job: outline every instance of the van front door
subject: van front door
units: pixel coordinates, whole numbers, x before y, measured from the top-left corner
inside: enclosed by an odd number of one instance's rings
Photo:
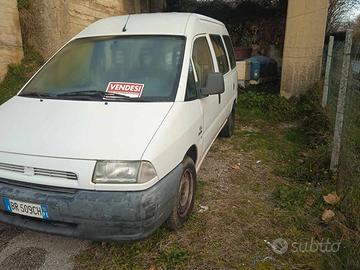
[[[209,44],[209,38],[205,35],[196,37],[193,45],[193,49],[192,58],[196,76],[197,86],[198,89],[205,87],[208,74],[215,71],[214,66],[213,58],[211,52]],[[200,101],[203,113],[203,155],[206,152],[215,138],[219,130],[219,126],[222,123],[218,123],[218,116],[221,110],[220,99],[218,95],[209,95],[211,96],[203,97]]]

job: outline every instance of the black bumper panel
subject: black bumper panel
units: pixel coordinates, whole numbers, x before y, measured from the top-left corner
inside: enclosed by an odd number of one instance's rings
[[[48,233],[94,240],[133,240],[145,238],[157,229],[167,218],[170,214],[175,202],[183,165],[179,165],[171,172],[152,187],[144,191],[99,191],[77,190],[69,192],[36,187],[23,186],[19,183],[13,185],[10,180],[0,179],[0,222],[11,224],[24,228]],[[49,221],[6,212],[3,198],[8,198],[29,203],[44,204],[48,205]]]

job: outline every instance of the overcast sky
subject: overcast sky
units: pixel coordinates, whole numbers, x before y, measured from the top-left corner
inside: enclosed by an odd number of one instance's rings
[[[351,19],[355,19],[356,17],[360,15],[360,7],[359,5],[358,9],[355,10],[349,14]]]
[[[353,16],[354,18],[358,16],[359,14],[360,16],[360,9],[359,9],[355,11]]]

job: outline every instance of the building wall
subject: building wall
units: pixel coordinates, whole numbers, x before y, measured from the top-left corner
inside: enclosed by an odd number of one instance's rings
[[[287,98],[294,96],[298,96],[303,93],[320,78],[323,49],[325,35],[328,4],[328,0],[288,0],[288,11],[286,25],[286,29],[283,58],[281,90],[281,95]]]
[[[31,27],[32,31],[28,36],[30,44],[34,45],[46,59],[49,57],[61,47],[67,41],[91,23],[104,17],[144,12],[148,12],[151,5],[149,0],[68,0],[64,1],[54,0],[31,0],[30,12],[32,15],[35,27]],[[157,2],[164,2],[163,0]]]
[[[16,63],[20,62],[23,56],[22,41],[20,27],[19,16],[17,6],[17,0],[0,0],[0,64],[0,81],[3,79],[7,71],[7,68],[10,63]]]

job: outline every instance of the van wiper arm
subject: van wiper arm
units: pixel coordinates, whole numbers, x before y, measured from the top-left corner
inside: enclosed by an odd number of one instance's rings
[[[56,97],[92,97],[97,96],[102,98],[104,93],[103,91],[93,90],[87,90],[85,91],[77,91],[62,93],[56,95]]]
[[[20,93],[19,96],[23,97],[27,97],[40,98],[40,99],[43,98],[52,98],[54,97],[47,94],[44,94],[36,92],[31,92],[29,93],[23,93],[25,94]]]
[[[125,99],[131,99],[131,97],[121,94],[117,93],[114,93],[104,92],[104,99],[118,99],[116,98]]]
[[[77,91],[64,93],[56,95],[56,97],[64,97],[81,98],[88,97],[92,98],[111,99],[116,99],[118,98],[123,99],[127,99],[131,97],[115,93],[110,93],[98,90],[87,90],[85,91]]]

